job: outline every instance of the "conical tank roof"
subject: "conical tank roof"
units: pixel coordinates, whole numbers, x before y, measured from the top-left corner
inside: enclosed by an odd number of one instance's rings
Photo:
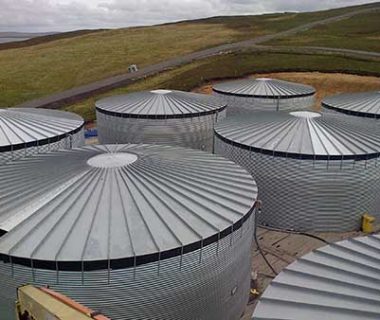
[[[346,320],[369,320],[380,319],[380,239],[379,235],[374,235],[346,240],[320,248],[304,256],[284,269],[271,283],[260,298],[253,315],[253,320],[318,320],[323,319]]]
[[[113,268],[129,266],[162,259],[198,249],[203,246],[212,243],[236,230],[251,214],[257,192],[255,182],[245,170],[225,158],[195,150],[163,146],[137,145],[98,145],[35,156],[0,167],[0,229],[7,233],[0,238],[0,254],[3,259],[10,259],[14,262],[30,266],[32,260],[35,267],[59,269],[106,268],[110,263]]]
[[[219,93],[246,97],[267,98],[293,98],[313,95],[315,93],[315,89],[308,85],[307,85],[269,78],[258,78],[254,79],[246,79],[220,83],[213,85],[213,90]]]
[[[342,117],[338,114],[323,114],[307,111],[289,112],[268,112],[262,111],[249,116],[229,118],[217,124],[215,128],[216,135],[222,139],[239,145],[243,148],[275,156],[297,158],[332,160],[355,159],[362,160],[380,157],[380,137],[369,128],[356,120],[346,117]]]
[[[0,152],[15,150],[37,145],[39,146],[61,140],[61,139],[82,129],[84,121],[81,117],[72,113],[60,111],[41,109],[13,108],[9,109],[0,109]]]
[[[114,96],[102,99],[96,102],[96,108],[99,112],[124,117],[149,118],[168,118],[191,117],[199,115],[211,114],[222,110],[226,107],[225,104],[219,102],[216,98],[209,95],[171,90],[154,90],[152,91],[145,91],[122,95]]]
[[[346,93],[333,96],[325,98],[322,102],[322,105],[327,108],[344,113],[358,116],[376,118],[380,118],[380,91],[374,91],[372,92],[350,93]]]

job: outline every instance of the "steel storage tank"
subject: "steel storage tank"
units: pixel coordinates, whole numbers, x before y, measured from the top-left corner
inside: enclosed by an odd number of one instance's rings
[[[80,117],[72,113],[52,110],[42,109],[11,108],[9,109],[0,109],[0,164],[13,160],[38,153],[42,153],[63,148],[67,149],[80,146],[84,144],[84,120]]]
[[[376,120],[372,123],[378,127],[380,126],[380,91],[374,91],[372,92],[349,93],[339,94],[334,96],[326,97],[322,102],[322,107],[325,112],[334,112],[347,115],[354,116],[359,120],[363,120],[369,125],[373,122],[367,120]]]
[[[153,90],[106,98],[96,102],[96,110],[99,139],[100,143],[142,143],[161,144],[179,146],[210,151],[212,150],[213,132],[214,124],[225,117],[225,105],[221,104],[215,97],[201,94],[168,90]]]
[[[64,151],[60,151],[11,162],[0,167],[0,189],[5,191],[0,199],[0,225],[3,235],[0,239],[0,308],[4,314],[13,315],[16,287],[24,283],[46,285],[95,310],[100,311],[114,320],[123,319],[183,319],[228,320],[239,319],[247,303],[250,288],[251,248],[254,224],[253,209],[257,193],[255,182],[245,169],[224,158],[197,150],[157,145],[95,145]]]
[[[354,238],[329,245],[311,252],[285,268],[271,283],[260,298],[253,315],[253,320],[319,320],[323,319],[346,320],[369,320],[380,319],[380,283],[379,279],[380,261],[380,235],[371,236]]]
[[[261,224],[279,228],[312,231],[345,231],[360,229],[362,214],[367,213],[380,217],[380,162],[380,136],[351,118],[333,114],[321,114],[308,111],[288,112],[258,112],[249,117],[230,117],[215,127],[215,152],[229,158],[247,169],[252,173],[258,185],[263,206],[262,215],[257,219]]]
[[[315,89],[307,85],[269,78],[257,78],[255,79],[250,79],[238,80],[216,84],[213,87],[214,95],[221,98],[221,100],[226,102],[228,106],[228,115],[244,114],[259,110],[275,111],[286,110],[303,110],[311,108],[315,101]]]

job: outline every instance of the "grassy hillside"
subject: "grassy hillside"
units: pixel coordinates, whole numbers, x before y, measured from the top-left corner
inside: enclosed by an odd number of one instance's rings
[[[316,27],[308,31],[299,34],[295,37],[288,37],[266,43],[264,44],[294,46],[318,46],[342,48],[380,52],[380,9],[379,11],[355,16],[348,19],[337,22],[327,25]]]
[[[11,49],[27,47],[59,40],[64,39],[77,37],[96,32],[103,31],[101,30],[78,30],[74,31],[66,32],[54,34],[48,34],[35,37],[23,41],[0,43],[0,50],[4,50]]]
[[[380,2],[356,6],[314,12],[294,13],[267,14],[258,16],[228,16],[214,17],[205,19],[193,20],[192,23],[215,24],[220,24],[237,31],[241,33],[234,39],[239,40],[244,40],[249,38],[250,33],[256,29],[258,23],[262,30],[268,30],[268,33],[278,32],[284,30],[290,29],[309,22],[312,22],[359,10],[370,8],[380,8]]]
[[[291,13],[235,17],[223,17],[141,28],[133,28],[102,31],[21,48],[0,51],[0,107],[6,107],[15,105],[25,101],[43,96],[114,75],[126,72],[128,65],[135,63],[140,66],[144,66],[162,61],[173,57],[221,44],[246,39],[287,29],[309,22],[355,10],[357,8],[345,8],[321,12],[296,14]]]
[[[243,53],[214,57],[203,61],[198,61],[184,66],[174,70],[165,72],[155,76],[142,80],[123,88],[116,89],[64,108],[66,110],[80,114],[87,120],[95,120],[95,101],[103,97],[111,95],[143,90],[150,90],[164,88],[183,90],[190,90],[203,84],[211,80],[242,76],[258,72],[279,71],[309,71],[342,72],[365,74],[370,74],[380,76],[380,61],[370,61],[326,55],[317,55],[277,53],[256,53],[247,52]]]

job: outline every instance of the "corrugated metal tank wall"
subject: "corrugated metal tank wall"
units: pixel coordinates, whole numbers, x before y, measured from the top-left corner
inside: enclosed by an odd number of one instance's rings
[[[264,110],[269,111],[306,110],[310,110],[313,106],[315,102],[315,97],[314,95],[302,97],[283,99],[262,98],[238,96],[236,95],[222,94],[214,91],[213,94],[216,97],[222,102],[226,103],[228,105],[227,114],[229,116],[248,114],[254,111],[262,111]]]
[[[259,197],[263,202],[262,215],[257,219],[260,224],[287,229],[321,231],[342,231],[359,230],[361,223],[361,216],[367,212],[380,218],[380,162],[378,158],[366,161],[324,161],[302,160],[272,156],[249,151],[215,136],[215,152],[229,158],[245,168],[252,174],[258,184],[259,192]]]
[[[338,112],[342,114],[346,114],[364,118],[380,119],[380,91],[372,91],[368,92],[343,93],[331,96],[328,96],[323,99],[321,103],[325,110],[330,110]]]
[[[330,113],[337,114],[344,116],[353,117],[358,120],[361,120],[369,122],[374,122],[380,125],[380,119],[369,116],[364,116],[366,115],[360,116],[356,115],[342,112],[340,112],[331,108],[325,107],[324,107],[322,103],[322,112],[326,113]]]
[[[369,121],[379,121],[380,123],[380,119],[373,118],[368,116],[369,117],[364,116],[360,116],[352,114],[341,112],[338,111],[331,108],[324,107],[322,104],[322,112],[327,113],[338,114],[343,116],[354,117],[358,120]]]
[[[118,143],[118,144],[127,143],[138,143],[163,144],[175,146],[179,146],[208,151],[212,151],[213,143],[213,132],[214,124],[225,118],[226,114],[225,108],[223,111],[212,114],[189,117],[183,117],[164,119],[133,118],[121,117],[110,115],[97,111],[96,113],[99,138],[99,142],[103,144]]]
[[[371,127],[372,132],[378,132],[380,135],[380,119],[373,118],[367,117],[362,117],[354,115],[352,115],[336,111],[332,109],[328,108],[322,106],[322,112],[328,114],[333,114],[338,115],[343,117],[347,117],[355,120],[356,123],[360,126]]]
[[[58,141],[46,144],[39,146],[29,147],[7,152],[0,152],[0,164],[3,164],[9,161],[16,160],[25,157],[31,156],[35,154],[56,151],[60,149],[69,149],[79,147],[85,144],[84,132],[84,128],[73,134],[70,134]]]
[[[30,283],[40,285],[48,285],[52,288],[95,310],[100,311],[114,320],[150,319],[165,320],[238,320],[245,309],[248,300],[250,285],[251,259],[251,248],[254,225],[254,214],[243,223],[242,227],[220,240],[198,250],[176,257],[127,269],[86,272],[75,272],[43,270],[8,264],[0,262],[0,304],[1,320],[14,320],[14,305],[16,289],[21,284]]]

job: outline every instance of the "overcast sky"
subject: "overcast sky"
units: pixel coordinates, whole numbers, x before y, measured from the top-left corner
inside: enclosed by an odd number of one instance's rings
[[[374,0],[361,1],[357,0],[0,0],[0,31],[21,31],[28,32],[61,31],[89,28],[109,28],[156,24],[165,22],[221,15],[248,14],[255,14],[286,11],[310,11],[380,1]]]

